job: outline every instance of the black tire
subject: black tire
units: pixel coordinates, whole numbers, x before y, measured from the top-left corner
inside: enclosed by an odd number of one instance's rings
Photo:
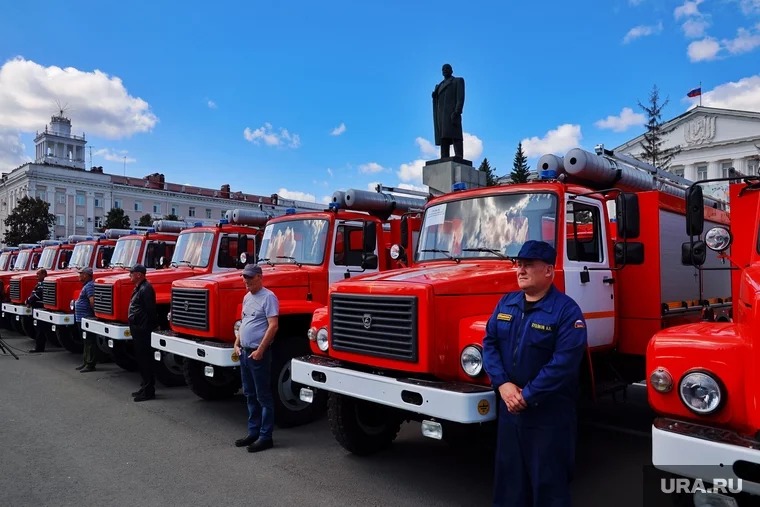
[[[400,429],[402,418],[392,409],[373,403],[333,393],[328,395],[328,418],[333,435],[342,447],[353,454],[364,456],[372,454],[389,447],[395,439]]]
[[[24,335],[25,333],[22,327],[22,325],[20,319],[16,321],[16,315],[11,315],[11,330],[19,334]]]
[[[70,352],[80,354],[83,352],[83,339],[76,331],[76,326],[56,326],[56,329],[54,333],[61,346]]]
[[[291,376],[291,359],[308,353],[308,342],[303,339],[300,344],[297,337],[278,337],[273,349],[273,355],[271,373],[271,385],[275,407],[275,422],[280,427],[292,427],[309,423],[321,417],[325,413],[327,406],[327,392],[322,390],[315,390],[313,402],[309,403],[300,400],[300,391],[303,385],[292,381]]]
[[[205,400],[213,401],[231,398],[237,393],[241,386],[241,382],[239,368],[224,367],[215,367],[214,373],[214,377],[207,377],[204,372],[207,363],[185,358],[183,366],[183,372],[186,383],[196,395]]]
[[[36,328],[34,325],[34,320],[32,316],[22,316],[20,320],[21,327],[24,334],[30,338],[34,339],[36,336]]]
[[[176,387],[186,385],[183,368],[184,358],[175,354],[165,352],[161,352],[161,361],[153,361],[153,366],[156,380],[166,387]]]
[[[138,367],[134,350],[134,346],[131,340],[113,340],[113,348],[111,349],[111,357],[113,358],[113,362],[123,369],[129,371],[137,371]]]
[[[104,363],[113,362],[113,358],[111,352],[111,350],[108,346],[108,338],[98,335],[94,335],[96,340],[96,361],[99,363]]]

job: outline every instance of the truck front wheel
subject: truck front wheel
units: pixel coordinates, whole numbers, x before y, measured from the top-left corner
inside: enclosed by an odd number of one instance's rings
[[[80,354],[83,352],[83,341],[81,334],[77,333],[77,326],[63,326],[57,325],[54,333],[61,346],[70,352]]]
[[[351,453],[364,456],[372,454],[390,446],[397,436],[402,419],[394,410],[381,405],[334,393],[330,393],[328,397],[328,416],[331,429],[338,443]]]
[[[137,371],[138,367],[134,351],[134,344],[129,340],[114,340],[111,350],[111,357],[113,358],[113,362],[123,369],[129,371]]]
[[[308,342],[300,343],[297,338],[286,339],[274,346],[271,374],[271,385],[274,397],[276,423],[281,427],[292,427],[309,423],[317,419],[325,413],[327,402],[327,393],[322,390],[316,390],[311,404],[300,400],[300,391],[303,385],[292,381],[291,374],[291,360],[295,357],[308,353]]]
[[[34,321],[33,317],[29,316],[22,316],[20,320],[22,330],[24,334],[30,338],[34,339],[36,335],[36,328],[34,325]]]
[[[184,358],[175,354],[165,352],[161,352],[161,361],[154,362],[154,369],[156,380],[167,387],[176,387],[186,385],[185,379],[183,371]]]
[[[211,401],[231,398],[237,393],[240,388],[241,384],[240,374],[237,368],[214,367],[214,377],[209,377],[205,375],[205,370],[206,364],[196,360],[185,358],[183,368],[184,377],[187,384],[196,395],[205,400]]]

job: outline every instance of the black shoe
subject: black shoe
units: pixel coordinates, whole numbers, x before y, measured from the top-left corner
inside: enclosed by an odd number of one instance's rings
[[[85,368],[87,366],[84,364],[81,365],[75,368],[77,370],[81,370]]]
[[[27,352],[31,354],[34,353],[41,353],[45,351],[43,350],[39,350],[35,348],[36,349],[32,349]]]
[[[142,394],[144,392],[142,388],[139,390],[131,393],[131,395],[133,398],[138,396]]]
[[[249,436],[239,439],[235,441],[235,446],[237,447],[241,447],[248,446],[254,443],[258,438],[258,436]]]
[[[93,366],[86,366],[80,369],[80,373],[94,372],[97,369]]]
[[[269,449],[273,447],[273,440],[269,439],[265,440],[260,438],[256,440],[256,441],[249,445],[247,447],[248,452],[258,452],[263,451]]]
[[[153,393],[148,393],[144,392],[135,396],[133,399],[134,402],[140,402],[155,399],[155,394]]]

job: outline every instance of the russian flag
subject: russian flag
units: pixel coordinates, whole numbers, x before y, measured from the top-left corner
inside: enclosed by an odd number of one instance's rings
[[[699,87],[691,90],[687,93],[687,97],[691,97],[689,98],[700,96],[701,94],[701,87]]]

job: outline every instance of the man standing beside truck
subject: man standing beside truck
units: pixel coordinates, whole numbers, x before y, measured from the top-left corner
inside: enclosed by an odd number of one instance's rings
[[[234,346],[235,353],[240,356],[240,368],[242,384],[248,407],[248,435],[236,441],[235,445],[239,447],[246,446],[249,452],[259,452],[273,447],[274,403],[271,387],[271,369],[272,355],[271,346],[278,328],[279,302],[273,292],[263,287],[263,274],[261,266],[249,264],[244,269],[242,274],[247,291],[243,299],[242,321]]]
[[[36,273],[37,279],[38,281],[30,295],[25,302],[28,307],[33,308],[39,308],[43,307],[44,284],[44,280],[47,275],[47,270],[44,268],[40,268]],[[35,340],[36,344],[34,349],[30,350],[29,353],[40,353],[44,352],[46,343],[46,337],[44,329],[42,326],[35,326]]]
[[[128,322],[134,345],[136,359],[142,380],[140,389],[132,394],[134,401],[139,402],[155,399],[155,383],[154,364],[151,343],[151,334],[156,324],[156,299],[155,292],[151,284],[147,281],[146,276],[147,269],[141,264],[137,264],[130,269],[130,279],[135,286],[130,301],[128,313]]]
[[[553,287],[556,250],[546,242],[530,240],[525,243],[516,258],[518,291],[511,292],[502,297],[487,324],[483,345],[484,367],[503,402],[499,405],[493,505],[515,507],[571,506],[569,485],[574,468],[577,419],[576,407],[579,383],[579,368],[587,346],[586,324],[581,310],[575,301]]]
[[[83,285],[79,296],[75,303],[74,309],[75,313],[75,321],[74,332],[82,336],[81,319],[87,317],[94,317],[94,294],[93,269],[89,267],[85,267],[79,270],[79,278]],[[83,364],[77,368],[81,373],[85,373],[95,371],[96,363],[96,346],[95,337],[91,335],[83,338]]]

